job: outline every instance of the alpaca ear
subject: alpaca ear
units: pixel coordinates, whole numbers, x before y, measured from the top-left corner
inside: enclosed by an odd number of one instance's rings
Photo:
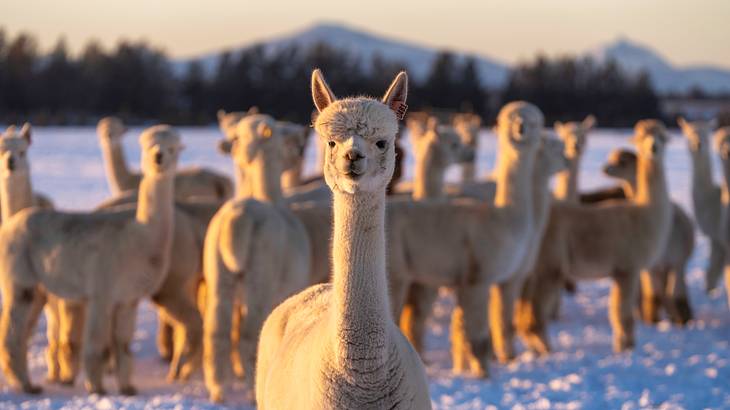
[[[677,119],[677,123],[680,127],[680,129],[685,130],[688,126],[689,128],[689,123],[681,116],[680,115]]]
[[[269,138],[273,135],[273,131],[272,127],[264,122],[262,122],[258,125],[257,129],[257,133],[264,138]]]
[[[219,152],[223,154],[230,154],[232,149],[232,141],[231,141],[227,139],[223,139],[218,142],[218,143],[217,147]]]
[[[246,113],[247,117],[248,115],[252,115],[259,114],[260,111],[258,106],[250,106]]]
[[[587,131],[591,129],[595,126],[596,120],[595,116],[591,114],[590,114],[583,120],[581,125],[582,125],[583,130]]]
[[[32,140],[32,129],[30,123],[25,122],[21,129],[20,134],[21,137],[25,139],[29,146],[31,144]]]
[[[312,74],[312,78],[311,85],[314,104],[318,111],[321,112],[337,99],[326,82],[320,70],[319,69],[315,69]]]
[[[225,116],[226,116],[226,112],[224,109],[220,109],[217,111],[217,115],[218,121],[222,121]]]
[[[393,81],[381,101],[388,106],[396,115],[399,120],[403,120],[407,111],[408,107],[406,103],[408,91],[408,77],[405,71],[401,71]]]

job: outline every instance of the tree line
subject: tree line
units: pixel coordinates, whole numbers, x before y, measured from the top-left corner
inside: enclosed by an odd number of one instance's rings
[[[347,51],[320,44],[304,48],[292,46],[271,50],[259,44],[237,52],[223,51],[212,69],[207,69],[201,61],[194,61],[177,70],[163,50],[145,42],[121,41],[112,49],[106,49],[94,41],[89,42],[78,55],[72,56],[64,40],[60,39],[50,51],[42,53],[34,36],[23,32],[11,38],[0,27],[0,122],[13,123],[30,120],[38,124],[91,124],[104,115],[115,113],[130,122],[162,121],[177,124],[207,124],[215,121],[215,113],[218,109],[243,110],[253,106],[278,118],[305,123],[310,120],[312,106],[308,81],[312,68],[319,67],[325,71],[332,87],[341,95],[367,93],[378,95],[398,71],[409,68],[402,62],[387,60],[377,54],[368,62]],[[480,80],[475,58],[462,58],[445,51],[438,54],[424,79],[411,81],[409,104],[411,110],[468,111],[481,114],[488,124],[504,102],[523,98],[540,106],[549,121],[581,118],[590,113],[597,115],[603,125],[627,126],[643,117],[658,116],[658,99],[651,87],[648,75],[629,76],[615,63],[565,57],[552,59],[542,56],[514,66],[504,89],[490,89]]]

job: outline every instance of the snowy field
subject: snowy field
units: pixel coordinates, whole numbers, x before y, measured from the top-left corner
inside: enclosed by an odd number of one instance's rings
[[[665,321],[654,327],[638,324],[636,350],[626,354],[613,354],[607,317],[608,281],[581,283],[576,297],[565,296],[560,319],[550,329],[555,352],[544,359],[525,352],[512,365],[493,364],[489,381],[451,376],[448,335],[450,309],[454,301],[446,291],[436,305],[427,342],[425,359],[428,369],[433,404],[436,409],[482,409],[486,408],[549,409],[730,408],[730,318],[723,290],[711,295],[705,295],[703,269],[709,254],[707,241],[701,236],[687,275],[696,320],[686,328],[678,328]],[[156,315],[147,302],[141,308],[133,348],[136,360],[133,380],[141,393],[135,397],[107,396],[86,396],[79,376],[73,390],[45,384],[45,394],[34,397],[12,393],[0,375],[0,408],[45,409],[119,408],[132,409],[215,409],[229,407],[210,405],[199,373],[187,384],[171,385],[165,382],[166,365],[159,360],[155,347]],[[36,128],[31,153],[34,189],[50,196],[59,208],[71,210],[89,210],[109,195],[94,128]],[[600,174],[600,166],[612,148],[630,145],[628,130],[600,130],[590,135],[580,183],[583,190],[609,185],[610,181]],[[215,151],[216,141],[220,136],[216,128],[181,128],[186,148],[182,164],[200,164],[232,174],[232,162]],[[689,158],[684,140],[676,133],[668,151],[667,166],[672,198],[691,211],[689,191]],[[41,383],[45,374],[45,344],[44,321],[32,339],[29,361],[34,382]],[[479,157],[479,171],[485,175],[494,163],[494,136],[485,133]],[[139,154],[136,138],[140,130],[133,129],[125,142],[129,161],[138,164]],[[230,408],[240,408],[244,393],[240,385],[234,385],[235,392],[229,398]],[[309,151],[309,168],[314,168],[316,149]],[[105,380],[109,392],[117,391],[112,377]],[[459,172],[453,169],[448,178],[456,178]]]

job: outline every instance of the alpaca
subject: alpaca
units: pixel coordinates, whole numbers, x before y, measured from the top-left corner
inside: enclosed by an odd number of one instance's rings
[[[243,315],[239,336],[238,350],[247,382],[254,387],[256,348],[260,330],[267,315],[282,300],[307,286],[310,251],[307,234],[299,220],[286,208],[281,190],[282,154],[282,136],[273,132],[274,121],[268,116],[258,114],[248,116],[239,121],[231,153],[237,165],[244,170],[252,197],[234,199],[225,203],[213,218],[206,234],[203,263],[207,294],[204,328],[204,361],[205,381],[212,401],[219,402],[224,399],[224,386],[228,375],[231,353],[231,322],[235,302]]]
[[[573,203],[578,203],[578,186],[580,163],[585,149],[587,133],[595,126],[595,116],[589,115],[581,122],[570,122],[564,123],[557,121],[553,127],[565,144],[566,150],[566,155],[569,160],[569,168],[558,175],[554,192],[556,199]]]
[[[225,110],[221,109],[217,111],[217,117],[220,129],[228,141],[235,139],[236,127],[239,121],[246,116],[251,115],[258,114],[259,110],[257,106],[252,106],[246,111],[242,111],[226,112]]]
[[[454,127],[459,134],[463,143],[471,149],[475,154],[478,150],[479,134],[482,120],[478,115],[472,114],[458,114],[453,119]],[[470,159],[466,160],[461,164],[462,172],[462,183],[471,183],[476,181],[476,154]]]
[[[396,327],[391,316],[387,289],[385,228],[386,188],[394,169],[394,143],[398,119],[404,112],[407,93],[407,76],[403,71],[394,80],[381,102],[363,97],[336,100],[319,71],[315,69],[312,79],[313,100],[320,112],[315,127],[322,140],[327,142],[324,171],[325,178],[333,193],[333,261],[332,284],[316,285],[290,298],[276,308],[266,321],[262,332],[257,369],[256,399],[260,409],[310,408],[367,408],[426,409],[431,407],[425,370],[417,354]],[[306,375],[292,385],[291,377],[295,375]]]
[[[389,236],[389,265],[394,317],[400,317],[408,288],[414,283],[429,287],[447,286],[456,288],[458,302],[452,321],[452,354],[455,373],[467,371],[478,377],[488,377],[488,360],[491,349],[487,317],[490,286],[507,280],[513,276],[525,257],[533,235],[532,188],[533,167],[544,119],[538,107],[525,102],[513,102],[503,107],[498,116],[497,132],[500,144],[497,172],[497,192],[492,204],[479,201],[423,201],[417,202],[391,201],[388,208]]]
[[[691,320],[692,315],[685,278],[685,269],[694,249],[694,225],[691,219],[678,204],[673,203],[673,216],[669,237],[667,244],[660,257],[648,271],[642,272],[641,283],[642,302],[641,307],[642,318],[648,323],[656,323],[659,319],[659,307],[664,306],[671,320],[675,323],[682,325]],[[622,180],[622,191],[626,198],[632,198],[637,189],[636,181],[637,159],[636,154],[630,150],[618,149],[612,152],[603,168],[604,174]]]
[[[107,177],[112,194],[117,195],[128,190],[136,190],[139,185],[142,175],[129,170],[122,147],[122,138],[127,130],[121,120],[115,117],[105,117],[98,122],[97,131],[104,159]],[[175,190],[177,198],[183,200],[200,197],[224,200],[232,196],[233,187],[229,178],[207,169],[195,168],[180,169],[175,178]]]
[[[706,288],[708,292],[716,288],[723,271],[726,250],[723,242],[723,233],[719,222],[723,216],[722,194],[720,186],[714,183],[712,175],[711,148],[710,136],[717,125],[717,120],[703,121],[694,121],[690,122],[680,117],[678,123],[688,143],[692,165],[692,196],[695,219],[700,230],[709,238],[711,245],[711,252],[709,264],[706,269]]]
[[[304,155],[310,133],[309,127],[293,123],[282,121],[277,121],[275,125],[275,132],[280,133],[284,141],[285,158],[284,163],[286,167],[282,174],[282,188],[286,190],[302,185],[302,174],[304,163]]]
[[[570,162],[564,154],[564,143],[545,134],[542,139],[542,143],[537,156],[532,180],[534,233],[528,246],[528,252],[516,274],[508,280],[492,286],[490,292],[489,320],[494,351],[497,358],[501,363],[505,363],[515,358],[514,347],[514,337],[515,331],[513,320],[516,304],[520,291],[535,265],[549,216],[552,202],[552,193],[550,187],[550,180],[553,175],[566,169]]]
[[[634,141],[638,152],[636,192],[630,201],[607,202],[592,206],[566,203],[558,203],[552,207],[548,226],[545,232],[535,269],[523,290],[522,313],[517,326],[528,347],[544,354],[550,349],[545,330],[550,308],[559,294],[563,274],[575,279],[593,279],[609,276],[614,282],[610,297],[609,316],[613,332],[613,348],[617,353],[634,347],[634,329],[633,308],[637,299],[640,272],[653,266],[665,248],[669,235],[672,216],[672,205],[668,195],[664,170],[664,152],[668,134],[663,124],[655,120],[643,120],[636,123]]]
[[[730,256],[730,248],[730,222],[728,222],[728,216],[730,212],[730,127],[726,126],[717,130],[714,136],[715,144],[721,160],[723,173],[722,196],[722,218],[719,222],[725,253],[724,267],[725,277],[725,284],[728,301],[728,305],[730,305]]]
[[[167,126],[161,125],[146,129],[140,136],[144,174],[140,186],[140,203],[136,209],[98,213],[70,213],[33,209],[23,210],[0,228],[0,276],[4,306],[0,323],[0,364],[10,385],[29,393],[37,393],[41,388],[32,384],[28,374],[26,328],[34,301],[39,298],[38,285],[60,298],[86,302],[87,316],[83,334],[84,348],[83,356],[88,392],[103,394],[102,376],[105,362],[111,345],[115,351],[117,380],[121,394],[132,394],[136,391],[131,382],[131,353],[129,346],[133,335],[136,303],[140,298],[155,292],[164,280],[169,263],[173,228],[172,223],[175,169],[181,147],[179,133]]]

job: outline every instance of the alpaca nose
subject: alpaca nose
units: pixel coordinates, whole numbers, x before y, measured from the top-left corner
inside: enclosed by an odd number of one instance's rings
[[[163,155],[161,152],[157,152],[156,154],[155,152],[154,160],[157,165],[161,165],[163,161]]]
[[[15,163],[15,158],[12,156],[10,156],[7,161],[7,169],[10,171],[14,171],[15,169],[16,164]]]
[[[522,135],[525,133],[525,127],[523,123],[520,123],[518,127],[518,132],[521,136]]]
[[[356,150],[350,150],[345,154],[345,158],[351,162],[355,162],[365,157],[358,151]]]

